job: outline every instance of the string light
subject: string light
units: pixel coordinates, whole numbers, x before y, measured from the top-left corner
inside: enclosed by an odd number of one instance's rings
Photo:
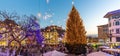
[[[87,42],[86,36],[86,32],[83,25],[83,22],[80,16],[79,15],[79,14],[75,7],[73,5],[73,7],[69,15],[69,17],[67,21],[66,30],[66,38],[65,36],[66,40],[65,38],[66,41],[65,42],[73,45],[74,44],[86,44]]]

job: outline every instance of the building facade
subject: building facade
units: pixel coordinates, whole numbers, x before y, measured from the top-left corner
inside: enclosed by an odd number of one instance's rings
[[[99,41],[98,37],[93,36],[95,37],[91,36],[87,36],[87,42],[88,44],[93,43],[98,43]]]
[[[59,26],[51,25],[53,26],[48,26],[43,29],[41,29],[42,35],[43,35],[45,39],[44,42],[46,44],[54,45],[59,44],[60,40],[61,42],[63,37],[64,37],[64,32],[66,31],[61,28],[63,27],[57,27]]]
[[[109,35],[108,28],[108,24],[104,24],[106,25],[101,25],[97,26],[98,28],[98,34],[99,42],[104,43],[108,42],[109,40]]]
[[[35,37],[34,35],[30,36],[30,37],[25,37],[25,39],[22,38],[22,36],[25,36],[25,35],[20,34],[23,30],[21,30],[21,26],[19,26],[19,25],[15,24],[13,20],[7,19],[3,21],[0,21],[0,46],[19,46],[18,40],[22,40],[22,41],[19,41],[21,43],[21,45],[27,45],[27,44],[31,44],[31,43],[34,44],[35,43],[36,44],[36,42],[33,40]],[[9,29],[9,26],[7,24],[14,25]],[[8,23],[6,24],[6,22]],[[12,27],[14,27],[13,29]],[[14,37],[13,35],[15,35]],[[13,35],[10,35],[13,34]],[[9,23],[8,22],[9,22]],[[23,39],[23,40],[22,39]]]
[[[108,12],[104,17],[104,18],[108,18],[108,23],[109,33],[109,37],[111,42],[120,42],[120,10],[116,10],[114,11]]]

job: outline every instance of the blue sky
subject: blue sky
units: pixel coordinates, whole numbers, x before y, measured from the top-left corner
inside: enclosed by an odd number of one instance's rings
[[[9,13],[15,12],[20,15],[26,15],[24,14],[28,15],[32,15],[30,14],[37,15],[40,11],[40,0],[0,0],[0,11],[7,11]]]
[[[33,14],[34,15],[39,16],[41,28],[54,24],[55,25],[62,26],[65,30],[66,22],[67,18],[70,11],[72,7],[72,0],[0,0],[0,11],[6,11],[10,13],[12,12],[16,12],[20,15],[25,15],[23,14],[29,15]],[[74,0],[74,4],[80,14],[81,18],[82,17],[87,33],[88,34],[97,34],[97,27],[98,25],[107,24],[107,19],[102,17],[107,13],[107,12],[115,10],[120,9],[120,0]]]
[[[103,17],[107,12],[120,9],[120,0],[74,0],[74,5],[77,9],[80,14],[81,18],[82,17],[85,27],[86,30],[88,35],[91,34],[97,34],[98,30],[97,32],[97,26],[100,25],[107,24],[108,21],[105,17],[104,19]],[[72,7],[72,0],[56,0],[58,1],[54,0],[40,0],[40,7],[41,23],[41,27],[43,27],[54,24],[55,25],[62,26],[65,30],[66,22],[67,18],[70,11]]]

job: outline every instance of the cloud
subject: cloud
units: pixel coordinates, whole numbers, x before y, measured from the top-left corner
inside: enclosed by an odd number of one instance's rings
[[[53,24],[51,25],[56,25],[54,24]]]
[[[49,0],[46,0],[47,5],[49,2]]]
[[[44,21],[45,20],[49,18],[53,17],[53,15],[48,13],[44,13],[46,14],[43,16]]]
[[[63,19],[63,21],[66,21],[66,19]]]
[[[50,10],[52,9],[48,9],[48,11],[45,11],[43,15],[42,13],[42,17],[45,21],[46,20],[54,16],[55,14]]]
[[[51,20],[50,23],[53,23],[53,20]]]
[[[41,15],[43,14],[39,13],[37,14],[38,18],[41,18],[43,16]]]

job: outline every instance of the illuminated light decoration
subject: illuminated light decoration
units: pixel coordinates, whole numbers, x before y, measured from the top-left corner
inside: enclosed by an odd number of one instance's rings
[[[44,38],[43,37],[41,34],[41,31],[39,30],[37,30],[35,31],[36,35],[36,39],[39,44],[40,44],[44,43],[42,42]]]
[[[37,20],[35,16],[32,16],[28,18],[26,23],[22,24],[22,26],[26,31],[26,37],[35,35],[37,43],[40,44],[42,44],[43,39],[44,39],[42,35],[40,30],[40,26],[37,22]]]
[[[25,24],[23,23],[20,24],[21,27],[18,26],[18,25],[20,22],[17,22],[17,20],[14,20],[13,18],[10,17],[14,17],[14,15],[12,16],[12,14],[9,16],[9,15],[7,15],[7,13],[5,13],[4,12],[2,13],[0,12],[0,14],[3,14],[2,16],[3,16],[4,18],[3,18],[4,20],[2,22],[0,22],[1,25],[2,26],[2,29],[0,29],[2,31],[0,32],[2,36],[1,37],[8,37],[8,38],[3,38],[3,40],[5,39],[5,40],[8,39],[9,41],[7,41],[8,42],[8,44],[11,44],[11,42],[13,42],[13,44],[15,43],[13,41],[15,41],[15,42],[20,43],[18,45],[20,45],[21,46],[21,41],[25,40],[26,37],[23,36],[32,36],[35,33],[30,31],[30,30],[35,30],[35,29],[33,29],[33,25],[35,25],[31,19],[34,19],[35,22],[36,18],[31,16],[31,17],[26,17],[27,20],[22,20],[25,21]],[[23,27],[24,29],[21,29]],[[1,24],[3,22],[3,24]],[[39,28],[41,28],[38,26]],[[6,33],[8,33],[7,35]],[[37,35],[36,33],[35,35]],[[38,42],[37,40],[36,42]],[[20,21],[21,19],[19,20]],[[10,35],[9,32],[10,32]],[[33,34],[30,34],[33,33]],[[10,45],[7,45],[10,46]],[[23,18],[23,19],[25,19]],[[6,27],[4,28],[4,27]],[[21,35],[23,35],[21,36]],[[1,16],[1,15],[0,16]],[[13,20],[12,20],[13,19]],[[15,22],[16,21],[16,22]],[[16,23],[17,22],[17,23]],[[17,23],[18,23],[18,24]],[[38,24],[39,25],[39,24]],[[3,25],[3,26],[2,25]],[[5,34],[4,34],[5,33]],[[11,34],[12,33],[12,34]],[[10,37],[9,37],[10,36]],[[3,41],[2,41],[3,42]],[[40,41],[39,41],[40,42]],[[16,46],[17,46],[17,45]]]
[[[85,47],[87,44],[86,32],[84,27],[82,19],[79,14],[79,13],[75,7],[74,4],[72,8],[72,9],[69,14],[68,16],[69,16],[67,20],[66,27],[65,37],[65,41],[67,49],[70,54],[80,55],[81,54],[85,54],[86,52],[86,48]]]
[[[118,43],[115,43],[115,46],[118,46]]]
[[[71,12],[70,11],[69,17],[67,21],[66,29],[65,40],[66,38],[66,43],[71,44],[86,44],[87,42],[86,36],[86,32],[84,27],[83,22],[80,16],[79,15],[79,14],[75,7],[73,5]]]
[[[2,38],[2,35],[0,33],[0,38]]]
[[[94,48],[96,45],[97,44],[93,44]]]

